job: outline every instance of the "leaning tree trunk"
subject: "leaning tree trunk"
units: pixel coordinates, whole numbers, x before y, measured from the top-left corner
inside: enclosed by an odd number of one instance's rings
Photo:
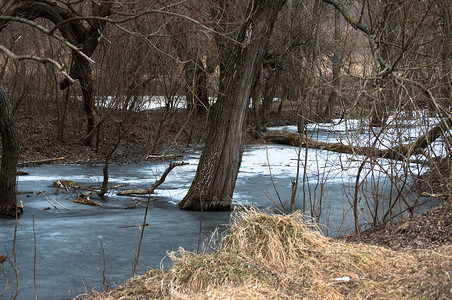
[[[0,175],[0,214],[14,217],[18,209],[17,205],[16,184],[17,165],[19,153],[19,143],[17,133],[11,111],[11,105],[2,86],[0,84],[0,129],[2,141],[2,155]]]
[[[259,1],[250,1],[249,8],[253,7],[254,11],[248,10],[250,16],[240,29],[238,40],[241,44],[236,44],[231,54],[221,77],[218,99],[215,106],[207,138],[194,180],[187,194],[179,205],[181,209],[200,210],[225,210],[230,209],[232,202],[232,197],[244,149],[245,116],[257,67],[261,66],[263,56],[278,13],[285,0],[263,0]]]

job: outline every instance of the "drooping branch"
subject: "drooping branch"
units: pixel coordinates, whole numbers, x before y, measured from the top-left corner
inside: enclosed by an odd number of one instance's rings
[[[161,176],[160,179],[155,182],[152,186],[147,189],[134,189],[122,191],[117,194],[117,195],[121,196],[138,195],[149,195],[153,193],[154,193],[155,189],[162,184],[165,180],[167,176],[174,168],[178,166],[186,165],[189,163],[183,162],[178,162],[180,163],[175,162],[171,162],[169,166],[164,172]]]
[[[342,15],[347,22],[354,28],[361,31],[367,36],[370,48],[373,56],[377,60],[381,67],[381,71],[379,72],[378,76],[383,77],[393,71],[389,63],[381,56],[379,47],[375,39],[376,38],[375,34],[372,29],[367,26],[361,22],[361,19],[357,21],[342,3],[336,0],[323,0],[323,2],[333,5]]]

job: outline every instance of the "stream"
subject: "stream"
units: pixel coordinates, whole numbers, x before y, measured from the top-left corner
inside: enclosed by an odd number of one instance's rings
[[[72,202],[77,196],[60,189],[57,195],[53,182],[57,180],[69,180],[88,186],[100,186],[102,181],[102,165],[83,165],[57,164],[22,168],[30,175],[18,177],[18,190],[29,194],[21,194],[17,197],[24,204],[24,213],[18,221],[15,246],[20,283],[20,289],[17,299],[33,299],[36,285],[38,299],[67,299],[94,289],[102,291],[107,283],[111,287],[121,283],[132,275],[134,264],[134,255],[139,242],[146,204],[135,201],[133,197],[122,197],[115,194],[120,190],[148,187],[157,180],[169,164],[164,162],[150,162],[140,164],[110,165],[110,185],[128,184],[110,192],[103,199],[94,198],[102,207],[83,205]],[[262,210],[269,209],[276,211],[289,208],[292,189],[292,183],[296,178],[298,162],[300,165],[300,172],[295,209],[303,208],[303,197],[308,211],[314,207],[325,234],[332,236],[353,231],[353,217],[350,204],[360,160],[355,157],[319,150],[307,150],[305,188],[302,183],[306,150],[284,145],[248,145],[245,150],[234,194],[234,205],[253,205]],[[153,196],[154,202],[150,203],[136,274],[143,274],[151,268],[168,268],[171,262],[166,253],[182,248],[188,251],[197,251],[200,232],[200,212],[181,211],[177,205],[188,190],[195,173],[200,152],[188,152],[183,160],[190,164],[174,168]],[[379,208],[384,213],[386,200],[396,197],[385,172],[391,167],[396,174],[402,169],[391,161],[382,161],[380,165],[365,167],[364,172],[374,193],[371,203],[381,201]],[[8,255],[9,261],[4,263],[9,286],[3,299],[12,299],[16,290],[16,281],[12,266],[15,220],[0,218],[0,254]],[[221,233],[226,230],[231,212],[204,212],[202,222],[202,240],[208,239],[217,227]],[[316,129],[316,139],[329,140],[337,138],[331,129]],[[360,192],[363,224],[370,222],[366,212],[365,195]],[[438,204],[438,200],[421,198],[420,201],[429,200],[416,211],[423,211]],[[0,294],[5,287],[5,277],[0,273]],[[412,165],[413,171],[422,172],[419,167]],[[124,209],[137,203],[138,207],[131,209]]]

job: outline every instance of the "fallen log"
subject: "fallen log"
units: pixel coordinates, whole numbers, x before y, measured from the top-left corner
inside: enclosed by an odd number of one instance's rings
[[[420,154],[425,156],[425,149],[438,138],[446,133],[452,126],[452,118],[447,119],[442,121],[423,135],[419,136],[416,140],[410,143],[401,144],[388,149],[379,149],[375,147],[367,147],[348,145],[339,142],[333,143],[317,141],[308,137],[303,137],[298,133],[286,130],[270,130],[262,134],[266,142],[290,145],[298,147],[306,147],[314,149],[324,150],[348,154],[361,155],[378,158],[385,158],[397,160],[407,160],[410,156]]]
[[[46,159],[36,160],[26,161],[19,163],[18,162],[18,166],[34,165],[39,164],[51,163],[52,162],[63,160],[66,158],[64,157],[59,157],[55,158]]]
[[[137,227],[141,227],[144,225],[142,224],[138,225],[129,225],[117,226],[117,228],[126,228]],[[145,226],[147,226],[150,224],[146,223]]]
[[[80,197],[73,200],[74,203],[82,204],[92,206],[102,207],[103,205],[100,204],[92,200]]]
[[[146,155],[146,160],[173,160],[178,159],[184,157],[181,155],[148,155],[147,157]]]
[[[134,189],[122,191],[121,191],[116,194],[120,196],[141,195],[149,195],[153,193],[154,193],[155,189],[162,184],[165,180],[167,176],[174,168],[178,166],[186,165],[189,163],[183,162],[178,162],[180,163],[175,162],[171,162],[169,166],[164,172],[161,176],[160,179],[155,182],[150,188],[146,189]]]

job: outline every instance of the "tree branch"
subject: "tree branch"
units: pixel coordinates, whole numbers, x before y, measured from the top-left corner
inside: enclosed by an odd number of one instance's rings
[[[2,45],[0,45],[0,50],[4,52],[7,56],[15,60],[31,60],[36,61],[42,63],[49,63],[55,66],[71,83],[74,83],[75,81],[64,69],[58,62],[52,59],[48,58],[44,58],[35,56],[23,55],[17,55]]]
[[[189,163],[183,162],[178,162],[180,163],[175,162],[171,162],[169,166],[164,172],[161,176],[159,180],[158,180],[149,188],[145,190],[143,189],[137,189],[127,190],[119,192],[118,193],[117,195],[121,196],[138,195],[148,195],[154,193],[155,189],[162,184],[165,180],[167,176],[172,170],[173,169],[178,166],[186,165]]]
[[[49,30],[33,21],[24,18],[11,16],[0,15],[0,20],[2,20],[8,22],[12,21],[15,22],[22,23],[30,26],[51,37],[55,39],[68,47],[82,56],[87,60],[92,63],[95,63],[95,61],[85,54],[77,47],[63,38],[59,36],[51,34]]]

